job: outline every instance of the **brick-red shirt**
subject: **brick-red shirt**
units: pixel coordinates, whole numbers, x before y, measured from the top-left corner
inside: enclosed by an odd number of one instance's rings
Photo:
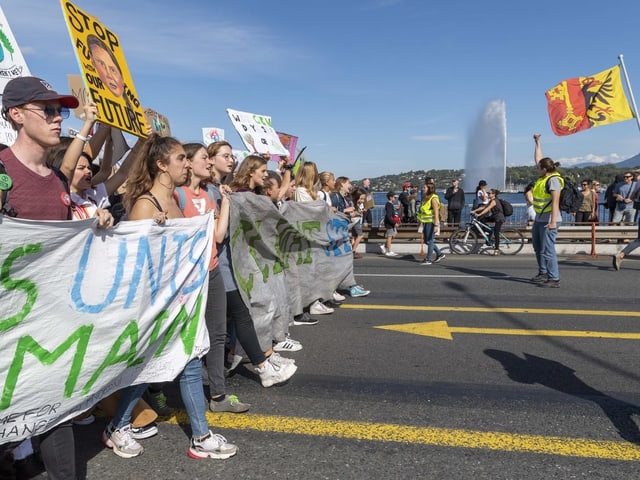
[[[49,175],[42,177],[28,168],[17,159],[11,148],[7,148],[0,152],[0,159],[4,165],[7,173],[11,179],[13,185],[9,194],[9,203],[17,213],[18,218],[37,220],[71,220],[70,198],[60,178],[52,170]]]

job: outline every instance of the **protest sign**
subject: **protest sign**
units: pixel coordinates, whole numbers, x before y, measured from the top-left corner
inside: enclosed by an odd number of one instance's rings
[[[298,139],[299,137],[288,134],[280,132],[276,132],[282,144],[288,151],[288,163],[294,164],[296,157],[296,150]],[[272,155],[270,160],[277,162],[281,160],[281,155]]]
[[[81,75],[77,74],[68,74],[67,76],[70,93],[77,98],[79,102],[79,106],[74,109],[74,116],[78,119],[84,121],[85,119],[85,115],[83,106],[85,105],[90,101],[89,94],[84,85]]]
[[[4,88],[11,79],[22,76],[27,76],[31,75],[29,70],[7,20],[1,8],[0,9],[0,91],[4,91]],[[13,128],[10,123],[0,117],[0,143],[11,146],[17,138],[17,133]]]
[[[98,19],[83,11],[69,1],[61,0],[63,13],[85,85],[93,102],[97,105],[99,121],[113,126],[139,137],[146,137],[146,124],[143,111],[128,68],[118,36]]]
[[[19,47],[12,32],[8,22],[1,8],[0,9],[0,90],[4,91],[4,88],[9,81],[14,78],[24,76],[31,76],[30,72]]]
[[[212,143],[224,140],[224,130],[216,127],[208,127],[206,128],[202,128],[203,142],[206,147]]]
[[[282,211],[275,208],[268,197],[251,193],[236,193],[231,196],[231,208],[234,213],[230,218],[231,251],[235,277],[242,297],[251,310],[252,317],[262,348],[270,348],[277,332],[286,333],[293,315],[302,313],[302,309],[319,298],[329,298],[337,288],[348,288],[356,283],[353,274],[353,257],[348,234],[348,219],[342,214],[334,214],[325,201],[305,202],[285,202]]]
[[[90,408],[107,395],[130,384],[171,381],[179,374],[190,359],[201,356],[208,350],[209,342],[204,318],[212,237],[213,215],[206,215],[194,218],[169,220],[164,226],[148,220],[120,223],[111,230],[95,230],[95,219],[64,222],[41,222],[0,217],[0,267],[2,279],[0,286],[0,379],[2,390],[0,401],[0,444],[40,434]]]
[[[282,144],[277,134],[272,125],[272,121],[271,117],[267,116],[227,109],[228,115],[234,127],[237,131],[246,147],[252,153],[264,153],[280,155],[289,155],[288,151]]]
[[[165,116],[149,108],[144,108],[144,114],[147,124],[151,125],[153,132],[163,137],[171,136],[171,132],[168,118]]]

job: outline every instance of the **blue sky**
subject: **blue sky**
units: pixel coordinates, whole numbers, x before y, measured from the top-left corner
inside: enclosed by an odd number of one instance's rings
[[[640,132],[635,119],[592,129],[567,137],[556,137],[550,129],[544,92],[565,78],[594,74],[615,65],[622,53],[636,96],[640,95],[640,44],[637,33],[639,2],[562,2],[543,0],[534,2],[449,0],[443,3],[420,0],[329,0],[314,2],[239,0],[230,2],[155,0],[77,1],[73,3],[95,16],[118,34],[142,104],[168,116],[174,136],[184,141],[199,141],[202,127],[224,127],[227,139],[239,149],[241,142],[226,115],[226,107],[271,116],[275,129],[300,136],[299,145],[307,146],[307,159],[315,161],[320,169],[357,179],[420,169],[464,168],[467,135],[480,110],[492,99],[504,100],[507,113],[507,166],[532,163],[532,132],[542,133],[544,152],[566,166],[585,161],[620,161],[640,153]],[[1,5],[33,75],[47,79],[57,90],[68,92],[66,74],[79,73],[58,0],[3,0]],[[77,126],[77,120],[68,119],[67,126]]]

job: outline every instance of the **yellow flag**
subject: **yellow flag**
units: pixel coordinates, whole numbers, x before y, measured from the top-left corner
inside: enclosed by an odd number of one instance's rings
[[[594,75],[569,79],[561,82],[546,92],[550,120],[552,129],[557,136],[569,135],[590,128],[626,120],[634,118],[621,82],[620,67],[617,66]]]

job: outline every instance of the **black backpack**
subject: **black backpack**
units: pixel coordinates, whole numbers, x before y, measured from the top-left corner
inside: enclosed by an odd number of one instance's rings
[[[577,185],[567,178],[562,177],[564,180],[564,185],[560,193],[560,199],[559,204],[560,210],[569,213],[576,213],[582,204],[584,197],[578,188]],[[547,179],[546,190],[549,193],[548,186],[548,181]]]
[[[513,207],[511,203],[504,199],[500,198],[499,199],[500,203],[501,203],[504,216],[507,217],[511,216],[513,213]]]

